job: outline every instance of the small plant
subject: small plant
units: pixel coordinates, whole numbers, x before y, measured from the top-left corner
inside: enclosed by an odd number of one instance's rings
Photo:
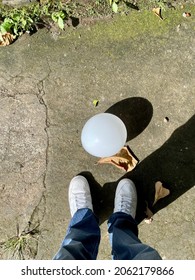
[[[53,21],[60,29],[64,29],[64,22],[71,14],[72,10],[69,4],[63,3],[59,1],[53,2],[54,1],[49,1],[42,4],[38,3],[16,8],[4,6],[0,6],[0,45],[4,38],[3,37],[11,34],[14,40],[15,39],[20,36],[25,32],[33,33],[33,32],[37,31],[40,26],[49,26],[49,22],[51,25]]]
[[[31,32],[34,27],[39,19],[40,15],[41,14],[36,13],[32,13],[24,8],[24,7],[20,9],[14,8],[15,9],[4,10],[1,14],[2,18],[3,16],[3,21],[0,26],[0,30],[1,34],[5,34],[6,32],[11,33],[16,36],[18,36],[22,34],[24,30]]]
[[[56,11],[58,12],[53,12],[51,15],[52,20],[56,23],[57,23],[60,29],[64,29],[64,20],[66,17],[65,13],[62,11]]]
[[[9,258],[21,259],[25,259],[25,254],[32,255],[34,255],[31,257],[34,257],[35,253],[34,254],[32,248],[31,244],[33,240],[37,243],[37,239],[39,236],[38,225],[31,229],[25,230],[21,232],[23,233],[19,233],[19,225],[17,225],[17,231],[16,236],[12,237],[6,241],[1,243],[0,246],[4,251],[8,254]]]
[[[118,11],[118,5],[120,1],[116,0],[109,0],[109,3],[112,8],[112,11],[115,13],[119,12]]]

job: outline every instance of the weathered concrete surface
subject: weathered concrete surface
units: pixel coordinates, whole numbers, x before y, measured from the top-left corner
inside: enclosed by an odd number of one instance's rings
[[[194,172],[194,127],[195,123],[194,114],[195,103],[194,96],[195,81],[194,64],[195,45],[194,36],[194,18],[188,19],[182,18],[180,11],[169,11],[166,15],[167,19],[163,22],[150,13],[132,13],[129,17],[119,18],[112,21],[67,31],[54,40],[53,35],[43,30],[30,37],[24,37],[9,47],[0,49],[0,123],[1,139],[0,137],[1,181],[0,241],[5,242],[16,235],[17,222],[21,233],[38,226],[38,231],[35,235],[36,241],[33,245],[33,253],[26,249],[24,258],[51,259],[59,247],[66,230],[70,218],[67,194],[68,186],[71,178],[81,171],[87,171],[93,174],[96,183],[92,188],[95,210],[100,217],[102,236],[98,259],[110,259],[110,249],[105,222],[112,211],[116,182],[124,175],[133,179],[137,185],[139,201],[137,218],[139,222],[140,239],[150,245],[155,247],[165,259],[195,259],[194,186],[195,177]],[[112,165],[95,165],[97,159],[87,154],[81,146],[80,136],[83,125],[94,114],[107,111],[114,113],[123,118],[128,130],[128,144],[141,162],[132,173],[126,174]],[[144,200],[148,201],[151,208],[154,196],[154,183],[158,180],[165,182],[171,191],[171,195],[156,204],[154,220],[150,225],[144,223]],[[0,251],[2,259],[15,257],[4,251],[3,244]],[[95,108],[92,103],[94,99],[99,99],[99,105]],[[163,121],[165,117],[169,118],[168,122]]]

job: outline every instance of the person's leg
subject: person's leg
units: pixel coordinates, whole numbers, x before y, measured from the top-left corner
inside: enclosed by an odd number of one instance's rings
[[[88,260],[92,259],[96,259],[100,240],[100,230],[98,220],[94,214],[93,211],[90,189],[87,181],[85,177],[80,175],[73,178],[70,183],[69,190],[69,199],[70,209],[72,217],[65,237],[59,250],[53,259],[56,260],[79,260],[84,259]]]
[[[137,196],[136,189],[134,184],[131,180],[127,179],[122,179],[119,183],[117,187],[115,198],[115,205],[114,212],[111,216],[108,222],[108,228],[112,249],[112,253],[113,259],[128,260],[149,260],[153,259],[160,260],[161,258],[157,251],[151,247],[147,245],[142,243],[138,238],[138,228],[135,219],[137,203]]]

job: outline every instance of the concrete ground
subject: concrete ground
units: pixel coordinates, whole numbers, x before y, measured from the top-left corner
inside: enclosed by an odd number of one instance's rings
[[[52,33],[46,30],[41,30],[32,36],[25,35],[13,44],[0,50],[0,222],[0,259],[24,258],[29,259],[51,259],[57,251],[64,236],[70,217],[67,194],[70,178],[83,171],[91,183],[91,188],[95,210],[100,219],[102,237],[98,259],[110,259],[110,251],[106,222],[113,209],[114,194],[117,182],[123,175],[135,181],[138,192],[138,204],[137,219],[139,223],[139,236],[142,241],[156,248],[164,259],[195,259],[195,222],[194,218],[195,202],[194,186],[195,180],[195,119],[194,115],[195,103],[194,93],[195,85],[195,50],[194,9],[191,18],[182,17],[182,10],[176,11],[169,10],[164,15],[164,22],[150,12],[132,12],[129,16],[117,17],[111,20],[103,21],[90,25],[81,25],[76,29],[70,28],[62,34]],[[81,145],[80,137],[83,125],[91,116],[107,111],[117,115],[126,123],[128,134],[127,143],[139,159],[139,164],[132,172],[126,173],[109,164],[95,165],[98,159],[86,153]],[[160,179],[170,190],[170,195],[158,202],[153,209],[154,185]],[[145,200],[155,214],[153,222],[149,225],[144,222]],[[94,107],[93,99],[99,99],[98,107]]]

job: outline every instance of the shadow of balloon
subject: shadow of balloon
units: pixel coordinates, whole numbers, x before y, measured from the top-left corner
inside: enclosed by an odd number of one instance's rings
[[[128,98],[123,100],[116,103],[108,109],[107,108],[106,113],[110,113],[115,115],[119,117],[124,123],[126,127],[127,131],[127,141],[131,140],[140,134],[148,125],[152,117],[153,113],[153,109],[152,105],[147,99],[140,97],[131,97],[133,98]]]
[[[113,207],[115,191],[118,181],[125,177],[133,180],[136,186],[138,195],[138,202],[136,220],[140,223],[145,217],[145,201],[147,201],[149,207],[153,213],[157,213],[157,212],[171,203],[195,185],[195,174],[194,170],[195,164],[195,115],[189,121],[174,131],[170,138],[158,149],[137,165],[135,169],[127,173],[116,182],[106,183],[101,190],[101,198],[102,196],[100,211],[99,215],[101,222],[105,221],[113,211]],[[167,188],[170,189],[170,195],[157,202],[154,207],[152,207],[154,199],[155,191],[155,181],[160,181],[164,183]]]

